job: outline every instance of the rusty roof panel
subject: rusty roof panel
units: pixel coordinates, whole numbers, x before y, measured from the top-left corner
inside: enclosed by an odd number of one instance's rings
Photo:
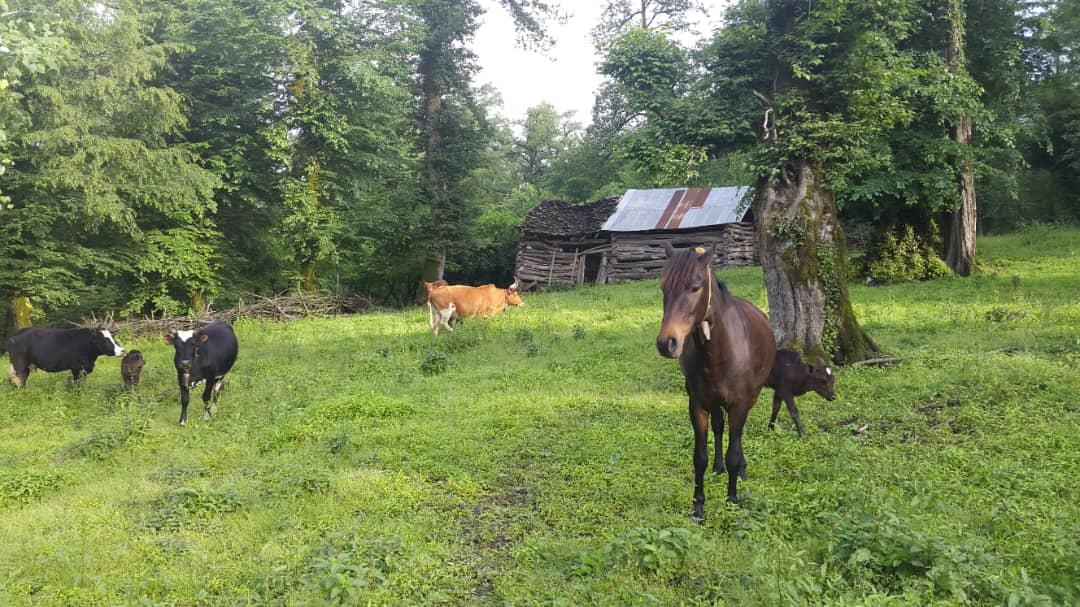
[[[718,188],[681,188],[638,190],[628,190],[622,197],[615,212],[604,222],[602,230],[615,232],[627,232],[657,230],[688,229],[742,221],[748,211],[737,212],[739,203],[748,190],[748,187],[722,187]]]

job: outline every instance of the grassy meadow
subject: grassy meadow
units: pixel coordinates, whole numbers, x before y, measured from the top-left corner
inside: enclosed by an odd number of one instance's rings
[[[239,322],[240,354],[213,422],[203,422],[196,393],[187,428],[178,428],[179,405],[171,349],[159,341],[120,342],[148,359],[138,397],[121,390],[118,359],[102,359],[83,385],[72,386],[69,374],[32,374],[25,391],[0,385],[0,605],[503,605],[972,605],[1078,604],[1080,585],[1080,230],[1036,226],[1022,233],[980,240],[981,273],[973,277],[873,288],[851,285],[857,317],[886,351],[904,359],[898,367],[841,369],[833,404],[810,393],[798,400],[808,437],[799,441],[784,410],[775,431],[766,430],[772,391],[764,390],[743,436],[750,480],[740,484],[741,507],[724,504],[726,476],[708,478],[705,523],[689,520],[692,492],[691,433],[678,363],[657,356],[653,343],[661,312],[656,281],[526,295],[526,306],[432,339],[425,309],[288,323]],[[759,268],[720,273],[733,292],[766,306]]]

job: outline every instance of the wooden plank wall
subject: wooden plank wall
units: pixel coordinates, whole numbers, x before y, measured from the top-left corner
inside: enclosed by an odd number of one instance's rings
[[[585,282],[585,255],[596,254],[603,255],[597,279],[598,284],[621,280],[634,280],[657,277],[666,262],[664,241],[680,248],[718,243],[715,266],[720,268],[753,265],[758,263],[754,226],[750,222],[721,225],[715,230],[686,233],[682,232],[660,233],[610,233],[610,242],[602,240],[542,240],[532,237],[522,241],[517,250],[516,271],[517,278],[526,283],[534,282],[542,286],[557,284],[572,286]]]
[[[748,223],[727,224],[715,230],[687,233],[612,233],[613,252],[607,275],[608,280],[633,280],[658,277],[666,262],[665,241],[678,248],[706,245],[714,241],[718,243],[716,258],[713,263],[717,267],[739,267],[758,263],[753,225]]]

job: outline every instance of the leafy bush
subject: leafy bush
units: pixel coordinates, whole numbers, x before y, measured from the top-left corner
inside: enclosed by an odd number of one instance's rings
[[[389,418],[400,417],[414,413],[414,408],[403,400],[377,394],[360,392],[337,396],[314,408],[308,417],[327,422],[340,422],[363,418]]]
[[[845,578],[853,582],[866,577],[876,586],[893,593],[900,593],[912,587],[924,588],[934,595],[966,601],[1017,604],[1041,604],[1046,597],[1033,590],[1024,573],[1017,588],[1008,588],[1000,582],[998,561],[971,542],[953,544],[944,538],[910,528],[883,508],[882,513],[845,515],[836,517],[828,523],[832,530],[831,556],[837,563]]]
[[[934,243],[925,241],[917,236],[911,225],[904,227],[899,237],[893,232],[886,232],[879,243],[868,251],[864,263],[864,273],[877,282],[904,282],[931,279],[949,275],[951,272],[947,265],[936,253]],[[936,233],[936,226],[931,226],[932,233]]]
[[[528,357],[532,357],[537,356],[540,352],[540,345],[535,341],[529,341],[524,344],[525,352]]]
[[[319,588],[329,605],[353,605],[361,603],[364,590],[372,586],[384,583],[391,572],[395,561],[401,550],[398,537],[380,538],[374,541],[363,541],[353,532],[339,532],[329,535],[317,550],[309,566],[307,577],[308,581]]]
[[[442,345],[443,349],[450,353],[455,353],[471,349],[477,347],[481,341],[480,335],[475,331],[480,327],[468,327],[474,330],[468,331],[463,331],[459,330],[451,333],[447,333],[442,341]]]
[[[1015,310],[1000,306],[997,306],[987,311],[984,316],[986,320],[999,323],[1022,319],[1027,315],[1023,310]]]
[[[27,504],[37,500],[46,492],[59,486],[62,480],[61,475],[51,472],[44,472],[29,470],[20,470],[0,473],[0,506],[8,504]]]
[[[124,445],[134,436],[143,435],[149,421],[144,419],[140,420],[129,419],[121,421],[118,426],[105,428],[94,432],[84,439],[72,443],[61,452],[61,456],[66,458],[81,457],[97,460],[103,460],[107,458],[117,449]]]
[[[420,369],[423,374],[430,376],[442,374],[447,370],[449,360],[447,355],[433,348],[429,348],[426,352],[420,364]]]
[[[154,510],[146,521],[146,526],[153,531],[174,531],[186,526],[198,526],[212,515],[236,511],[244,504],[237,492],[231,489],[215,490],[182,487],[166,491],[152,502]]]
[[[662,528],[642,527],[627,531],[614,539],[601,549],[584,554],[574,568],[574,575],[582,576],[610,569],[620,569],[636,571],[646,575],[664,578],[670,578],[684,570],[702,548],[703,540],[697,532],[683,528]]]

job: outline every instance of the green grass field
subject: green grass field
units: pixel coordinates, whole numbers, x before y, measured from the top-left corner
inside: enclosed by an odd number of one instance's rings
[[[194,401],[188,428],[178,428],[179,404],[170,348],[157,341],[121,344],[141,349],[148,360],[140,399],[121,391],[118,359],[102,359],[85,384],[73,388],[68,374],[33,374],[25,391],[0,386],[0,605],[154,605],[495,604],[960,605],[1078,604],[1080,584],[1080,231],[1038,226],[1021,233],[979,241],[983,272],[971,278],[874,288],[851,286],[857,317],[885,350],[904,359],[899,367],[841,369],[833,404],[811,394],[798,399],[808,436],[797,440],[785,411],[774,432],[766,430],[771,394],[767,389],[750,415],[744,440],[750,480],[740,484],[741,508],[724,504],[725,477],[708,478],[705,524],[688,519],[692,493],[691,433],[678,363],[657,356],[653,343],[661,316],[656,281],[533,295],[522,308],[432,339],[425,309],[279,324],[243,321],[236,326],[242,348],[215,419],[207,424]],[[733,292],[765,306],[759,268],[720,273]]]

